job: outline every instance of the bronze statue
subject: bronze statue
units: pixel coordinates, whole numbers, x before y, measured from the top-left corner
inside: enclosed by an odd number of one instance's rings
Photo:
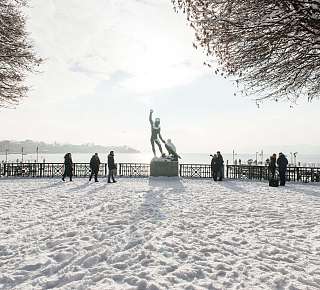
[[[158,140],[160,139],[161,141],[165,143],[161,135],[160,122],[160,118],[155,118],[155,120],[154,122],[152,118],[153,111],[151,108],[149,116],[149,120],[151,127],[151,140],[150,138],[153,153],[156,158],[155,142],[156,143],[162,156],[163,156],[163,153],[160,141]],[[157,138],[159,137],[159,139]]]
[[[177,154],[175,145],[172,143],[171,139],[168,139],[166,143],[165,142],[165,146],[168,152],[169,156],[169,158],[173,161],[179,161],[177,160],[182,158]]]
[[[163,139],[161,135],[160,122],[160,118],[155,118],[154,122],[152,118],[153,110],[150,110],[149,120],[151,125],[151,140],[150,138],[153,153],[156,158],[155,142],[156,143],[158,147],[161,154],[161,157],[166,158],[166,157],[162,150],[161,144],[159,140],[159,139],[164,143],[169,155],[167,159],[174,161],[178,161],[179,158],[181,158],[176,152],[176,148],[172,142],[171,143],[171,139],[168,139],[167,142]]]

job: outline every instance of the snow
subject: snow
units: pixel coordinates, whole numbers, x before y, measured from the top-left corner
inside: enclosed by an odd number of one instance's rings
[[[168,178],[132,179],[122,178],[115,184],[108,184],[106,179],[100,179],[100,183],[88,183],[86,179],[76,179],[72,182],[63,182],[57,179],[1,179],[0,187],[0,289],[139,289],[143,290],[176,289],[320,289],[320,186],[308,184],[289,184],[285,187],[271,188],[265,183],[242,181],[225,181],[216,183],[211,180]]]

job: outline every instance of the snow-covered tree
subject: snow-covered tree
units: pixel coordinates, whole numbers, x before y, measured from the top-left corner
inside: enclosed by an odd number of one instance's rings
[[[272,98],[276,100],[286,98],[293,100],[302,95],[310,100],[320,96],[320,0],[172,0],[177,11],[181,9],[186,13],[191,26],[195,29],[196,35],[195,47],[203,47],[211,60],[215,59],[218,66],[216,72],[233,77],[246,94],[254,94],[258,100]],[[205,63],[210,66],[211,62]]]
[[[25,84],[25,78],[27,73],[34,72],[35,67],[42,61],[35,54],[27,33],[25,25],[25,16],[23,12],[23,9],[26,4],[26,1],[20,0],[0,0],[0,105],[1,107],[17,104],[21,98],[25,97],[28,90],[28,88]]]

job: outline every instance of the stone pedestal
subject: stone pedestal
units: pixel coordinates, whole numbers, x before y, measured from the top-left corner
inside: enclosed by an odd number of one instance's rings
[[[178,176],[179,171],[178,168],[178,161],[173,161],[163,158],[153,158],[150,164],[150,176],[157,177],[161,176],[174,177]]]

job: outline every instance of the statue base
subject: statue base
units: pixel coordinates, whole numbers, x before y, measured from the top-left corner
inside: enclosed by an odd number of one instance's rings
[[[177,177],[179,172],[178,167],[178,161],[173,161],[169,159],[163,158],[159,158],[155,157],[151,160],[150,167],[150,176],[155,177],[165,176],[168,177]]]

